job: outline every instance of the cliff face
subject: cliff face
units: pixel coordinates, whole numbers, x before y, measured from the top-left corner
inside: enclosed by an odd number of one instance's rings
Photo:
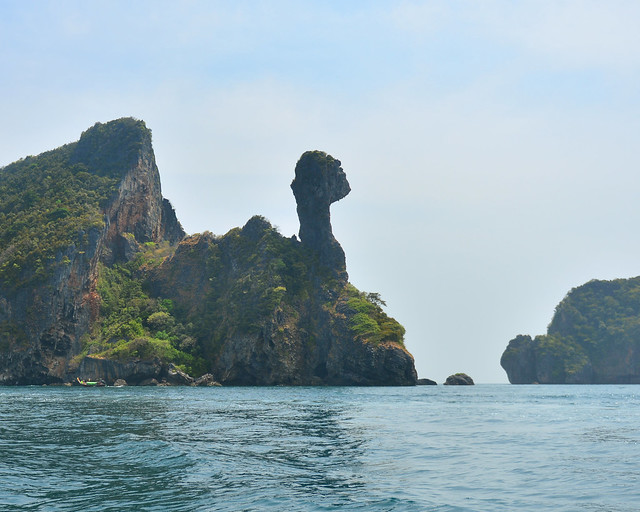
[[[7,293],[0,289],[0,323],[4,328],[0,336],[0,384],[9,383],[14,384],[43,383],[61,380],[66,371],[69,360],[80,350],[80,338],[88,330],[92,316],[98,312],[95,291],[95,267],[101,234],[96,230],[90,230],[87,244],[71,247],[59,255],[59,259],[67,258],[69,263],[56,266],[52,277],[45,283],[33,288],[23,288],[14,293]]]
[[[103,247],[102,260],[108,263],[120,260],[126,260],[127,240],[123,233],[133,234],[137,243],[154,242],[168,240],[175,243],[183,237],[184,233],[169,202],[162,198],[160,179],[151,142],[151,134],[147,131],[142,135],[136,159],[121,179],[116,197],[106,209],[107,227]],[[112,148],[107,147],[100,150],[107,152]],[[86,135],[78,142],[81,146]]]
[[[28,182],[32,180],[52,181],[41,193],[57,205],[67,205],[69,194],[78,192],[77,188],[55,190],[56,178],[72,176],[75,183],[108,183],[110,193],[103,204],[93,200],[96,186],[81,190],[84,211],[81,216],[73,217],[71,206],[59,209],[62,213],[57,216],[48,211],[43,213],[50,222],[42,237],[62,222],[72,219],[75,223],[59,241],[63,245],[43,263],[41,276],[34,277],[31,265],[0,283],[0,383],[39,383],[58,382],[66,379],[70,362],[81,351],[81,340],[98,316],[100,300],[96,289],[98,261],[110,263],[127,258],[125,247],[136,242],[124,234],[131,233],[138,242],[181,239],[183,233],[173,211],[161,197],[159,177],[151,144],[151,134],[141,121],[122,119],[106,124],[98,124],[86,131],[78,142],[29,160],[26,169],[22,161],[9,169],[0,170],[0,178],[7,183],[11,177],[21,177]],[[8,248],[4,246],[0,260],[12,267],[19,266],[10,258],[27,251],[21,245],[21,233],[13,226],[9,227],[17,232]],[[28,214],[37,219],[38,202],[34,202]],[[49,243],[45,238],[37,241],[43,245]],[[37,229],[27,225],[20,229]]]
[[[570,291],[557,308],[546,335],[532,337],[521,335],[510,341],[501,359],[501,364],[507,373],[510,382],[514,384],[544,383],[577,384],[640,383],[640,291],[640,278],[609,281],[593,281]]]

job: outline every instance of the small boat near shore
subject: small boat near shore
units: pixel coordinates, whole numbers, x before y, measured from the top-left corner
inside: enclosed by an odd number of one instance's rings
[[[106,386],[106,383],[101,379],[100,379],[96,381],[92,381],[82,380],[77,377],[77,381],[79,385],[86,387],[102,387]]]

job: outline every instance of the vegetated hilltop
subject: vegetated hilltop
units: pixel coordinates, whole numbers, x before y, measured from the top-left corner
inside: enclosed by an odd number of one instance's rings
[[[142,121],[127,118],[96,125],[83,133],[79,141],[34,157],[27,157],[0,170],[0,384],[60,383],[73,381],[76,377],[135,383],[176,379],[176,368],[196,376],[210,372],[223,384],[316,384],[411,385],[417,382],[413,359],[403,346],[404,328],[384,313],[379,295],[360,292],[348,283],[344,253],[331,232],[329,205],[347,195],[350,189],[339,161],[319,151],[306,152],[298,163],[292,187],[298,204],[301,240],[284,237],[259,215],[221,237],[207,233],[186,237],[169,202],[162,198],[159,177],[151,144],[151,134]]]
[[[521,335],[510,341],[501,359],[501,365],[506,370],[510,382],[516,384],[540,383],[579,384],[600,383],[640,383],[640,277],[608,281],[593,280],[570,291],[557,307],[546,334],[533,338]]]

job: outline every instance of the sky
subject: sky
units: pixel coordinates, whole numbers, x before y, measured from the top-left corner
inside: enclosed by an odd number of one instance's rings
[[[186,231],[223,234],[259,213],[288,237],[300,227],[290,186],[298,158],[305,150],[320,149],[341,160],[353,192],[332,207],[333,232],[346,253],[350,281],[362,291],[381,293],[390,314],[406,327],[406,346],[414,356],[419,376],[442,382],[452,373],[466,372],[478,383],[507,383],[498,360],[510,340],[519,334],[544,334],[556,306],[570,289],[591,280],[639,276],[640,172],[640,1],[543,0],[327,1],[0,0],[0,166],[74,141],[91,125],[127,116],[143,119],[151,130],[163,188]]]

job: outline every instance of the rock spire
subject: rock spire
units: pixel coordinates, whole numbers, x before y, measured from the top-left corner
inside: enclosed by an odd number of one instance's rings
[[[291,185],[297,204],[297,211],[300,223],[299,235],[302,243],[318,253],[321,265],[331,268],[337,273],[346,276],[346,265],[344,252],[333,235],[330,219],[330,205],[348,195],[351,189],[340,161],[321,151],[308,151],[303,154],[297,163],[295,170],[295,177]]]

